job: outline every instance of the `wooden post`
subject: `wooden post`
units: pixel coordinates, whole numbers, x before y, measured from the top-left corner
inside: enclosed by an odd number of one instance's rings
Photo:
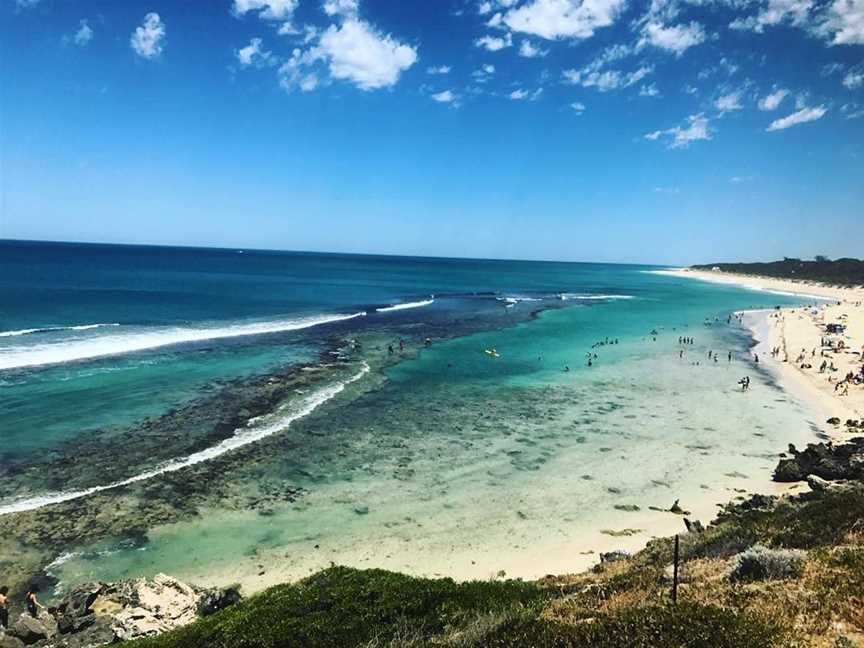
[[[676,533],[674,543],[673,573],[672,600],[673,604],[677,604],[678,579],[679,569],[679,537]]]

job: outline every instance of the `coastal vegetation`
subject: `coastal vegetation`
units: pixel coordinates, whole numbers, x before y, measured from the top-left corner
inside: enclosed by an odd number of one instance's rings
[[[749,263],[714,263],[691,266],[696,270],[712,270],[716,268],[724,272],[746,275],[760,276],[781,279],[808,281],[840,286],[864,286],[864,260],[845,258],[831,260],[823,256],[818,256],[811,260],[805,260],[787,257],[780,261]]]
[[[283,646],[355,646],[365,648],[439,646],[516,646],[698,648],[843,647],[861,645],[864,633],[864,484],[860,479],[828,481],[809,474],[811,490],[782,498],[757,495],[728,504],[708,528],[690,523],[690,531],[680,535],[680,581],[676,604],[671,597],[674,538],[655,539],[633,557],[617,552],[586,573],[546,577],[535,582],[503,579],[458,583],[450,579],[424,579],[375,569],[359,570],[334,566],[297,583],[276,586],[178,630],[131,644],[136,648],[174,648],[205,645],[222,648],[275,648]],[[856,440],[854,453],[827,444],[830,461],[858,463],[862,443]]]

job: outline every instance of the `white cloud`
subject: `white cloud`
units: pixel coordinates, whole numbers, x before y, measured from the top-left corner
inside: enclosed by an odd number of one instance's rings
[[[758,103],[758,108],[763,111],[772,111],[777,109],[789,93],[789,91],[785,89],[778,89],[773,92],[760,99]]]
[[[645,97],[656,97],[660,95],[660,93],[655,83],[650,83],[652,84],[642,86],[639,91],[639,95]]]
[[[356,18],[348,18],[338,28],[332,24],[322,35],[316,50],[317,54],[328,62],[332,78],[349,80],[363,90],[370,90],[392,86],[397,82],[402,72],[412,66],[417,60],[417,54],[414,48],[394,40],[391,36],[382,34],[369,24]]]
[[[71,39],[74,44],[84,48],[93,38],[93,31],[86,19],[82,19],[79,24],[79,28]]]
[[[810,11],[814,4],[814,0],[769,0],[762,7],[758,14],[751,16],[734,20],[729,24],[730,28],[738,30],[747,30],[762,33],[766,26],[773,26],[783,23],[787,23],[797,26],[803,26],[807,23]]]
[[[375,27],[353,15],[344,15],[349,3],[343,2],[333,9],[342,18],[341,25],[332,25],[319,35],[313,35],[314,45],[306,50],[295,49],[290,59],[279,68],[280,85],[287,90],[297,87],[305,91],[314,90],[320,83],[319,73],[312,69],[316,64],[325,64],[331,78],[350,81],[362,90],[371,90],[393,86],[399,79],[402,73],[417,61],[416,49],[378,31]]]
[[[655,141],[663,137],[669,137],[667,148],[687,148],[691,142],[703,140],[710,140],[712,137],[709,125],[709,120],[701,114],[688,116],[685,127],[676,127],[665,130],[659,130],[646,134],[644,137],[649,140]]]
[[[472,72],[472,77],[479,83],[485,83],[494,74],[496,69],[494,65],[490,64],[484,64],[478,69]]]
[[[543,57],[548,54],[548,50],[543,50],[535,46],[529,40],[523,40],[520,44],[519,55],[525,58],[530,58]]]
[[[431,75],[445,75],[450,73],[451,67],[444,65],[439,66],[432,66],[427,68],[427,73]]]
[[[841,106],[840,110],[847,120],[860,118],[864,116],[864,109],[860,108],[857,103],[846,103]]]
[[[594,69],[592,64],[581,70],[565,70],[563,74],[566,83],[588,87],[595,87],[601,92],[628,87],[640,81],[652,72],[654,68],[643,66],[630,73],[626,73],[616,70],[599,71]]]
[[[152,60],[158,58],[164,49],[163,42],[166,32],[165,26],[156,12],[150,12],[145,16],[144,21],[141,26],[137,27],[130,37],[130,46],[137,55],[145,59]]]
[[[591,37],[597,29],[611,25],[626,4],[626,0],[531,0],[525,4],[509,10],[503,17],[503,21],[512,31],[534,35],[550,40],[566,38],[583,39]]]
[[[248,45],[235,51],[235,54],[242,67],[254,66],[259,67],[276,64],[271,52],[263,49],[263,43],[262,39],[257,37],[251,39]]]
[[[348,17],[355,16],[359,9],[357,0],[326,0],[323,5],[323,11],[329,16],[344,16]]]
[[[537,90],[530,92],[526,90],[520,89],[515,90],[509,93],[508,97],[512,100],[525,100],[534,101],[539,98],[543,91],[542,87],[537,89]]]
[[[435,101],[441,103],[451,103],[456,101],[457,97],[452,91],[448,90],[443,91],[431,95],[431,98]]]
[[[475,46],[484,48],[489,51],[497,51],[512,46],[512,38],[510,34],[506,34],[505,36],[501,37],[487,35],[479,38],[474,41]]]
[[[652,188],[654,193],[667,194],[679,194],[681,190],[677,187],[658,187],[660,186]]]
[[[581,115],[586,110],[586,106],[582,103],[577,101],[570,104],[570,108],[571,108],[575,111],[577,115]]]
[[[753,180],[755,176],[750,175],[746,176],[732,176],[729,181],[734,184],[738,184],[748,182]]]
[[[847,89],[853,90],[864,86],[864,69],[857,70],[851,70],[843,77],[842,83]]]
[[[233,5],[233,11],[235,15],[242,16],[249,12],[258,12],[258,16],[263,19],[270,20],[290,20],[298,4],[298,0],[234,0]]]
[[[767,131],[773,131],[782,130],[800,124],[820,119],[826,114],[827,110],[824,106],[809,108],[804,108],[785,117],[775,120],[768,126]]]
[[[831,43],[837,45],[864,44],[864,0],[834,0],[826,14],[819,31],[823,33],[832,35]]]
[[[488,1],[483,1],[478,6],[478,14],[485,15],[491,13],[493,7],[492,3]]]
[[[714,103],[715,108],[722,113],[730,112],[742,109],[740,102],[742,91],[736,91],[720,96]]]
[[[704,30],[700,24],[696,22],[666,27],[659,23],[650,22],[645,25],[642,38],[640,40],[640,46],[649,45],[672,52],[679,56],[688,49],[705,41],[706,37]]]

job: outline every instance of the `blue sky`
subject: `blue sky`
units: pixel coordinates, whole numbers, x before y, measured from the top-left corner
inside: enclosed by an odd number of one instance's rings
[[[803,256],[861,256],[864,245],[864,0],[583,0],[442,0],[419,2],[372,0],[284,0],[140,1],[0,0],[0,237],[458,256],[676,263]]]

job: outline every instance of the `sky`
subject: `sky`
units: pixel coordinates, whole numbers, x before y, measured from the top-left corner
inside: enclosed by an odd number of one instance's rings
[[[0,0],[0,238],[140,243],[445,256],[675,264],[864,254],[864,0],[389,0]]]

